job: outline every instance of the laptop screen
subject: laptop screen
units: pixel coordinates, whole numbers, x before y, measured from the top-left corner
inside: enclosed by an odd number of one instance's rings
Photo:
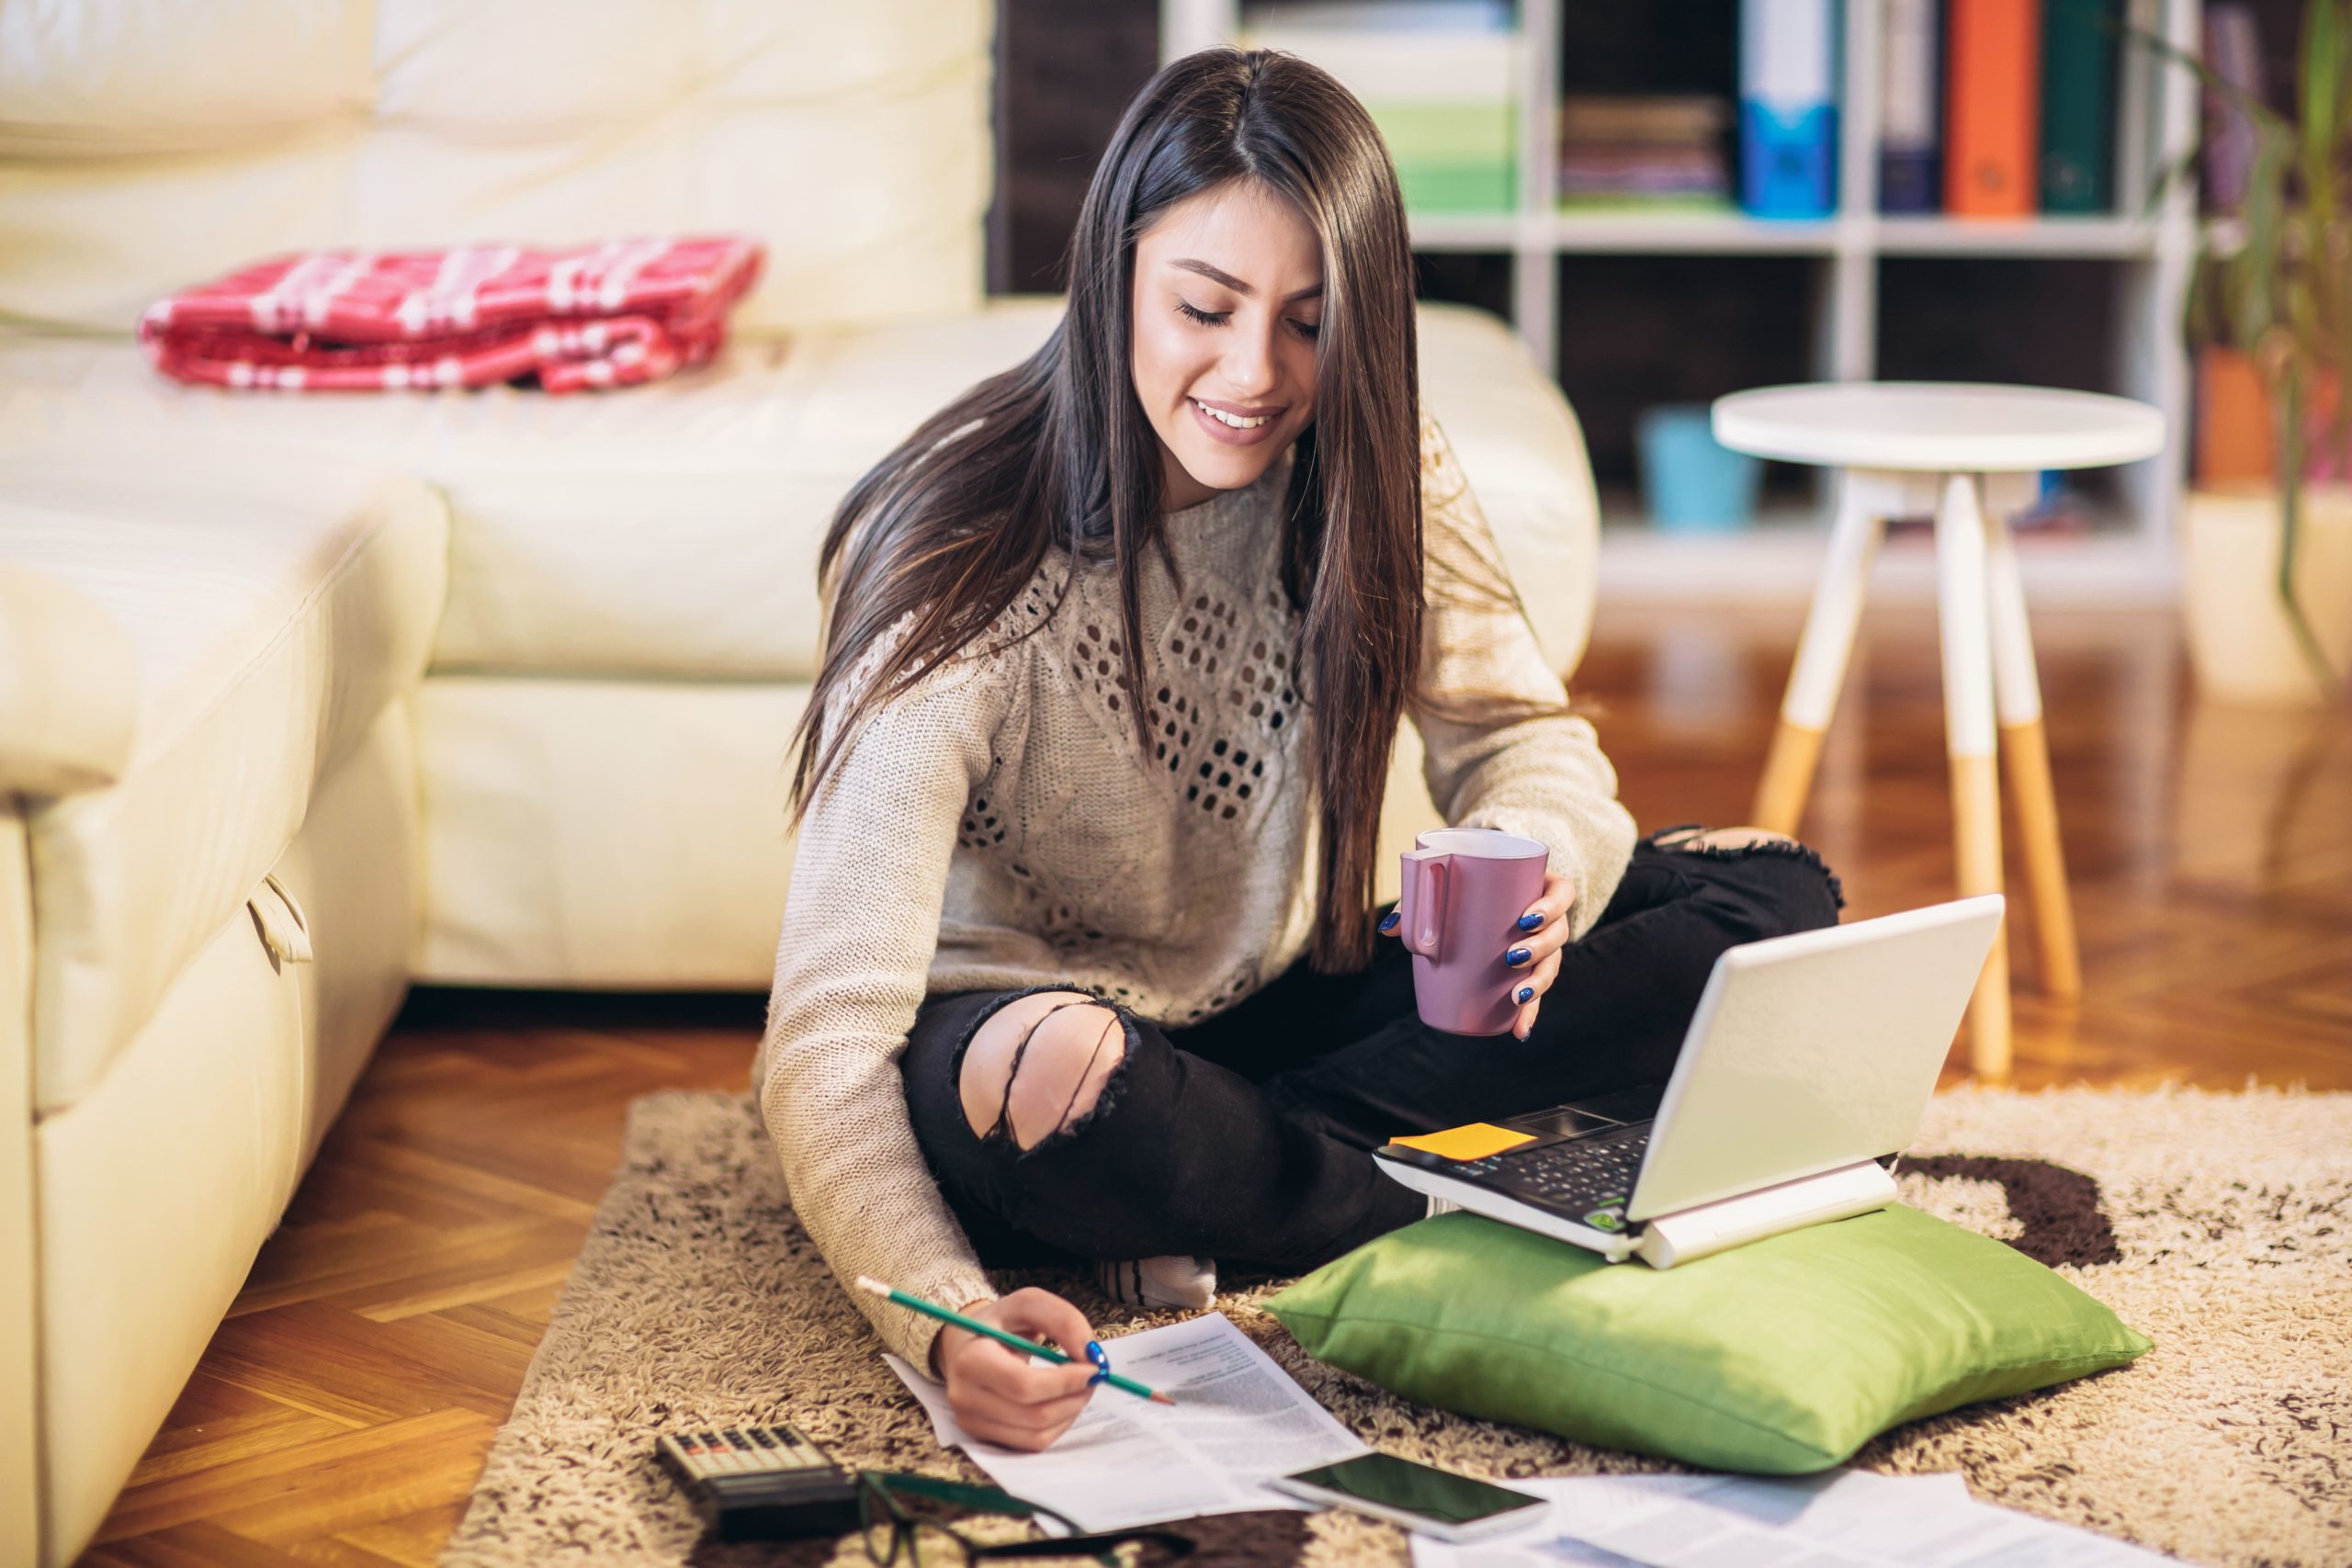
[[[1742,944],[1720,955],[1694,1015],[1657,1118],[1627,1217],[1647,1219],[1885,1155],[1908,1145],[1929,1099],[2002,916],[2001,896],[1984,895],[1863,921]]]

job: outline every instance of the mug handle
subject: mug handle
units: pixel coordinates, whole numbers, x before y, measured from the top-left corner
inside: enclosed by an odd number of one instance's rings
[[[1404,859],[1399,904],[1403,915],[1401,937],[1408,950],[1434,960],[1440,959],[1451,878],[1451,856],[1417,857],[1408,853]]]

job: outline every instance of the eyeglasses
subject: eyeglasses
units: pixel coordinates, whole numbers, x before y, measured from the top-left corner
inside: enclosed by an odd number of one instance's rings
[[[1097,1534],[1078,1534],[1076,1522],[1056,1511],[994,1488],[912,1474],[867,1471],[859,1474],[858,1503],[861,1533],[869,1560],[887,1568],[903,1560],[912,1568],[948,1568],[989,1560],[1029,1557],[1093,1557],[1106,1563],[1114,1562],[1113,1548],[1131,1543],[1141,1545],[1143,1563],[1165,1562],[1192,1554],[1195,1542],[1173,1531],[1151,1529]],[[1026,1518],[1046,1517],[1074,1533],[1011,1542],[978,1543],[940,1519],[919,1516],[908,1507],[907,1499],[922,1499],[970,1510]]]

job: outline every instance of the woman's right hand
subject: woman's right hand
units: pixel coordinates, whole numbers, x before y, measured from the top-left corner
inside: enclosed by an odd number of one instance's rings
[[[933,1347],[933,1371],[945,1383],[950,1406],[967,1433],[1007,1448],[1034,1451],[1046,1448],[1068,1429],[1086,1405],[1095,1369],[1083,1351],[1094,1336],[1085,1317],[1065,1299],[1033,1286],[966,1311],[966,1314],[1035,1341],[1050,1343],[1074,1358],[1069,1364],[1046,1364],[992,1339],[950,1324],[943,1326]]]

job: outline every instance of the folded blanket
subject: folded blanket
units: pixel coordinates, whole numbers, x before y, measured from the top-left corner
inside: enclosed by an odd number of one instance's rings
[[[712,357],[724,341],[726,310],[756,281],[765,253],[756,241],[722,236],[631,240],[552,250],[489,245],[398,253],[325,249],[271,258],[159,300],[141,314],[138,338],[157,368],[182,381],[238,388],[366,390],[489,385],[535,374],[542,389],[554,392],[648,382]]]

